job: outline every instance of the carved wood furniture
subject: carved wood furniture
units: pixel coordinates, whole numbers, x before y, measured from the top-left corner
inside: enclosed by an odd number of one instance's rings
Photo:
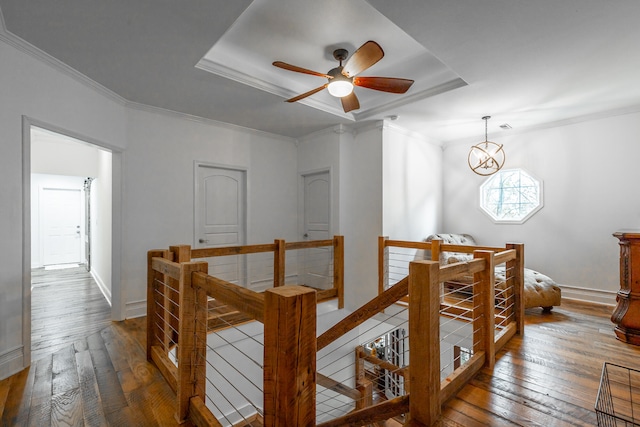
[[[613,236],[619,239],[620,251],[620,289],[617,294],[617,305],[611,317],[612,322],[616,325],[614,330],[617,337],[621,341],[636,345],[640,345],[640,230],[632,231],[625,231],[614,232]]]

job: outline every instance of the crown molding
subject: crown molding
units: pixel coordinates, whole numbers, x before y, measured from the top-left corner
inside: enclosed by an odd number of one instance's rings
[[[515,129],[511,129],[501,132],[488,133],[490,139],[525,134],[541,130],[556,128],[586,122],[626,115],[640,113],[640,104],[635,105],[583,115],[524,127]],[[473,138],[463,138],[454,140],[446,141],[443,146],[444,148],[466,144],[472,144],[479,141],[477,136]]]
[[[341,135],[347,133],[355,133],[355,129],[354,124],[338,124],[325,128],[321,129],[312,133],[308,134],[298,138],[297,141],[300,143],[308,142],[319,137],[327,135]]]
[[[125,105],[126,108],[154,114],[158,114],[177,119],[181,119],[206,125],[219,127],[248,134],[282,140],[296,144],[298,139],[264,131],[258,130],[229,123],[201,117],[171,110],[139,103],[127,101]]]
[[[7,32],[6,27],[6,26],[1,8],[0,9],[0,36],[1,36]]]
[[[45,64],[71,78],[83,85],[94,90],[109,99],[121,105],[125,105],[126,99],[105,87],[54,57],[15,35],[7,30],[0,9],[0,40],[22,52]]]
[[[197,63],[195,67],[202,70],[240,83],[278,96],[287,99],[291,98],[298,95],[289,89],[273,84],[265,80],[249,75],[241,71],[227,66],[220,63],[203,58]],[[338,104],[334,105],[319,101],[315,98],[308,97],[297,102],[348,120],[356,121],[354,113],[345,113]]]

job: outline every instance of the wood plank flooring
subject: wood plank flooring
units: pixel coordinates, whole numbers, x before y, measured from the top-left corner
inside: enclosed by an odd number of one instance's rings
[[[100,331],[81,339],[33,363],[31,367],[5,380],[0,382],[0,425],[5,426],[179,426],[175,418],[175,395],[156,368],[146,360],[144,345],[145,318],[115,322]],[[181,425],[191,427],[190,422]]]
[[[31,361],[36,361],[59,350],[69,346],[79,339],[85,338],[93,333],[100,331],[111,323],[111,308],[92,277],[82,265],[81,267],[47,271],[43,268],[32,270],[32,315],[31,319],[32,349]]]
[[[640,347],[622,343],[615,338],[610,317],[613,308],[574,301],[563,301],[563,305],[546,314],[537,309],[527,310],[525,336],[513,338],[498,355],[494,370],[483,369],[457,396],[446,403],[443,409],[445,420],[452,421],[464,426],[598,426],[594,409],[603,363],[610,362],[637,369],[640,361]]]
[[[629,345],[616,340],[610,320],[611,308],[566,300],[550,314],[544,314],[538,309],[527,310],[525,336],[513,338],[498,355],[494,370],[484,369],[458,394],[443,406],[443,426],[597,426],[594,407],[603,361],[636,368],[640,359],[640,347]],[[172,416],[175,410],[175,396],[155,367],[147,362],[145,355],[145,318],[112,323],[100,331],[81,339],[34,363],[31,368],[0,382],[0,422],[2,426],[55,426],[59,425],[96,426],[178,425]]]

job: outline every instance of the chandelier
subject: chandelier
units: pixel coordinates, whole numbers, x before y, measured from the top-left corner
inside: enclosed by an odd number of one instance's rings
[[[501,169],[505,161],[505,155],[502,144],[498,144],[488,140],[487,131],[488,120],[492,116],[485,116],[481,118],[485,121],[485,141],[479,143],[471,147],[468,157],[468,162],[469,166],[474,173],[484,176],[492,175]]]

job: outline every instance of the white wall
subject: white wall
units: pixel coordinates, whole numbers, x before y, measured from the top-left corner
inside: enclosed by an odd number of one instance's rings
[[[297,227],[297,163],[296,146],[292,140],[231,126],[182,118],[177,115],[143,111],[139,108],[125,107],[125,101],[76,76],[16,48],[17,41],[0,30],[0,150],[0,192],[3,196],[0,212],[0,257],[3,266],[0,270],[0,380],[29,365],[30,261],[30,233],[29,200],[23,201],[23,192],[29,194],[29,177],[23,184],[23,117],[42,127],[62,130],[113,151],[113,215],[101,206],[97,221],[122,227],[122,234],[116,233],[114,243],[114,271],[121,271],[121,277],[110,278],[110,271],[104,271],[103,281],[120,279],[122,289],[113,290],[115,317],[119,318],[145,314],[146,289],[146,253],[149,249],[166,248],[169,244],[193,243],[193,220],[194,160],[246,168],[248,176],[248,243],[272,242],[274,238],[295,239]],[[95,255],[97,272],[108,257],[109,248]],[[96,181],[95,191],[110,192],[99,181],[110,179],[105,171]],[[102,165],[110,160],[102,153],[97,162]]]
[[[113,195],[112,182],[112,153],[104,150],[98,150],[97,171],[92,182],[91,197],[91,274],[102,291],[109,303],[112,304],[112,202]]]
[[[392,239],[420,241],[442,227],[442,163],[443,151],[441,145],[435,141],[409,133],[400,128],[390,125],[385,125],[383,136],[383,235]]]
[[[32,127],[31,132],[31,173],[38,173],[56,175],[77,176],[84,177],[95,176],[98,169],[99,149],[96,147],[68,137],[43,130],[36,127]]]
[[[337,126],[301,139],[298,148],[299,173],[329,168],[332,176],[332,233],[345,235],[345,303],[348,308],[355,309],[377,295],[377,236],[386,235],[394,239],[419,240],[436,231],[441,225],[442,188],[441,173],[442,149],[437,142],[412,134],[387,122],[377,121],[358,126]]]
[[[619,287],[618,241],[611,234],[618,230],[628,228],[640,229],[640,198],[636,197],[635,184],[640,181],[640,168],[636,165],[640,155],[640,112],[529,132],[489,138],[504,145],[506,156],[505,168],[522,167],[544,182],[544,207],[522,225],[494,224],[479,208],[479,186],[484,180],[469,169],[466,158],[471,143],[454,145],[446,149],[444,155],[444,232],[463,232],[473,234],[481,244],[501,244],[508,241],[525,243],[525,266],[544,272],[564,287],[563,296],[615,304],[615,292]]]
[[[185,244],[194,245],[194,162],[200,162],[243,168],[247,169],[248,191],[248,225],[247,244],[272,243],[275,238],[294,240],[297,234],[297,161],[296,146],[293,140],[227,126],[186,120],[167,114],[158,114],[133,109],[128,112],[128,127],[129,147],[125,154],[124,179],[122,263],[122,285],[125,292],[126,318],[146,314],[146,254],[148,250],[167,248],[171,245]]]
[[[340,185],[341,181],[340,166],[340,145],[341,135],[346,132],[350,133],[354,131],[346,126],[341,125],[301,138],[298,142],[298,147],[297,151],[298,165],[299,208],[298,212],[299,220],[299,238],[304,228],[303,183],[302,175],[314,172],[328,170],[330,174],[331,184],[331,198],[330,235],[338,235],[340,228]]]
[[[356,309],[377,295],[377,244],[383,228],[382,189],[383,180],[382,175],[382,127],[374,123],[372,127],[358,129],[357,134],[345,133],[340,135],[340,171],[341,181],[340,204],[341,232],[345,237],[345,305],[348,310]]]
[[[30,254],[29,216],[23,209],[23,172],[22,121],[25,116],[85,135],[115,147],[125,147],[124,109],[121,104],[55,69],[50,65],[18,50],[10,44],[0,28],[0,148],[0,193],[3,197],[0,208],[0,257],[2,264],[0,271],[0,378],[3,378],[29,364],[30,355],[24,345],[30,340],[30,329],[27,323],[29,307],[29,287],[22,284],[29,281],[30,262],[29,255],[23,260],[23,250]],[[29,194],[30,185],[27,179],[25,192]],[[29,206],[29,200],[25,200],[24,205]]]

